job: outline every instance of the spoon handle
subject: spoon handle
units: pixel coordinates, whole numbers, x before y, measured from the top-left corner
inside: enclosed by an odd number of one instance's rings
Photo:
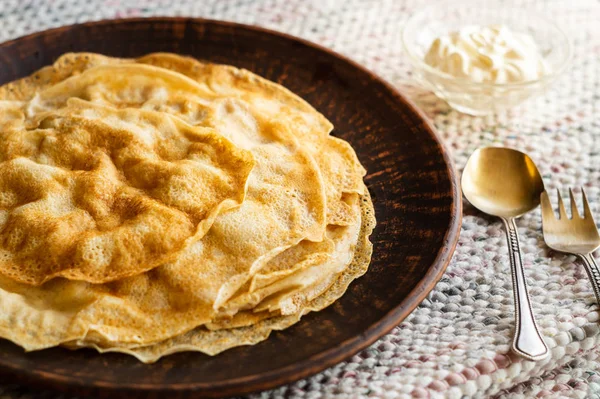
[[[503,219],[507,235],[512,275],[515,309],[516,327],[512,346],[512,350],[519,355],[529,360],[540,360],[546,357],[549,353],[548,349],[539,332],[533,314],[527,289],[521,256],[517,228],[516,224],[513,218]]]

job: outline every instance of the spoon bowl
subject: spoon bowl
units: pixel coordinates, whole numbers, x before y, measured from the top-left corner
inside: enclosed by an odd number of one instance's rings
[[[513,218],[518,217],[536,208],[540,202],[540,196],[544,189],[542,178],[536,166],[529,156],[519,151],[507,148],[493,147],[477,149],[469,159],[464,169],[462,177],[462,188],[465,196],[471,204],[483,212],[495,216],[505,218]]]

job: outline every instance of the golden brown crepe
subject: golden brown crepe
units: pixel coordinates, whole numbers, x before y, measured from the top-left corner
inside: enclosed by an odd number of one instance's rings
[[[351,263],[345,270],[336,276],[332,285],[320,295],[302,306],[301,311],[290,315],[270,317],[266,314],[261,314],[244,327],[210,330],[203,327],[199,327],[186,333],[149,346],[123,346],[112,343],[108,344],[94,340],[68,342],[65,346],[72,348],[91,347],[102,353],[107,352],[119,352],[129,354],[134,356],[144,363],[152,363],[164,356],[183,351],[196,351],[211,355],[215,355],[230,348],[243,345],[253,345],[266,339],[272,331],[285,329],[299,321],[302,316],[310,312],[324,309],[342,296],[352,281],[366,273],[372,254],[372,245],[368,239],[376,224],[373,206],[368,192],[361,200],[361,226],[358,240]]]
[[[212,128],[190,126],[178,120],[152,111],[91,107],[76,101],[74,106],[59,111],[36,114],[34,118],[12,123],[0,131],[0,273],[19,281],[37,285],[59,276],[96,283],[106,282],[138,274],[172,260],[190,239],[197,240],[203,236],[219,213],[240,205],[244,198],[247,180],[254,163],[251,153],[235,146]]]
[[[202,239],[191,244],[173,262],[148,272],[102,285],[96,284],[75,289],[78,283],[64,280],[51,282],[34,291],[32,287],[24,286],[18,290],[25,295],[58,295],[64,297],[60,292],[85,291],[94,301],[69,317],[63,328],[57,326],[43,337],[45,341],[37,343],[38,336],[20,345],[33,349],[42,346],[50,346],[82,336],[90,330],[113,341],[146,343],[157,341],[185,331],[211,320],[219,303],[227,299],[252,273],[279,253],[306,238],[322,239],[325,218],[322,182],[311,158],[293,140],[267,141],[262,144],[256,143],[251,150],[256,164],[249,177],[247,195],[241,206],[217,217],[211,228]],[[106,106],[88,105],[96,113],[104,113]],[[47,316],[32,309],[31,319],[36,320]],[[10,331],[4,334],[20,334],[14,326],[6,326]]]
[[[365,173],[349,143],[330,136],[331,124],[308,104],[284,88],[242,69],[205,63],[186,57],[158,52],[135,60],[111,58],[95,54],[68,54],[30,77],[0,87],[0,132],[8,139],[0,145],[0,167],[26,161],[29,175],[21,168],[7,178],[6,188],[33,179],[33,183],[51,188],[42,200],[27,195],[6,209],[13,219],[37,201],[46,207],[33,206],[41,223],[22,224],[26,232],[42,231],[29,247],[13,238],[9,224],[2,217],[4,196],[10,197],[0,175],[0,239],[0,245],[10,256],[0,259],[0,335],[30,350],[63,344],[127,352],[147,362],[177,350],[199,350],[212,355],[229,347],[264,340],[271,329],[286,328],[308,312],[322,309],[343,294],[350,281],[366,271],[371,251],[368,239],[374,224],[372,205],[362,179]],[[140,196],[159,210],[174,213],[154,223],[130,222],[114,204],[120,191]],[[92,246],[94,256],[76,256],[77,242],[106,233],[111,238]],[[69,227],[78,232],[62,242],[42,228],[46,225]],[[135,235],[112,233],[116,220]],[[76,190],[79,176],[90,176],[91,182]],[[47,177],[46,168],[58,174]],[[42,245],[50,250],[40,256]]]

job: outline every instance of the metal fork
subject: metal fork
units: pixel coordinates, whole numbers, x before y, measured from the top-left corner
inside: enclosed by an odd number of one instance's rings
[[[544,240],[549,247],[558,251],[577,255],[583,260],[585,268],[591,282],[597,300],[600,304],[600,271],[592,254],[600,245],[600,235],[593,218],[585,192],[582,190],[584,213],[580,217],[572,190],[569,190],[572,218],[568,218],[560,192],[558,192],[559,218],[556,218],[551,204],[545,190],[541,195],[542,220]]]

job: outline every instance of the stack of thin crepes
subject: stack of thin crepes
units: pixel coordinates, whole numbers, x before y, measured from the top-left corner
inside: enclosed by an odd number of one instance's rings
[[[205,63],[173,54],[159,53],[136,59],[120,59],[93,54],[67,54],[31,76],[0,87],[0,335],[31,351],[61,345],[72,348],[85,347],[128,353],[147,363],[177,351],[199,351],[212,355],[234,346],[258,343],[275,330],[289,327],[306,313],[323,309],[342,295],[351,281],[366,272],[371,256],[370,234],[375,224],[371,200],[362,179],[365,172],[349,143],[329,135],[333,125],[307,103],[281,86],[235,67]]]

